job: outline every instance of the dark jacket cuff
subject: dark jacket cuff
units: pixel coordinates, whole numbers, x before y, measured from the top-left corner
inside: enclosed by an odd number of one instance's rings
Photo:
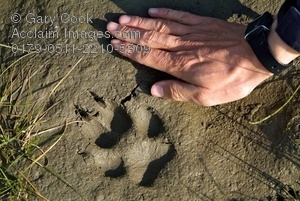
[[[300,11],[299,13],[300,7],[300,0],[289,0],[291,1],[286,1],[281,8],[278,14],[277,19],[278,17],[278,22],[277,26],[276,31],[282,40],[284,41],[291,47],[297,51],[300,52]]]

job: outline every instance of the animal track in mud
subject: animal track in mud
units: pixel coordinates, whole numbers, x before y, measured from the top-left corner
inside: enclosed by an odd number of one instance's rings
[[[88,164],[93,163],[100,168],[101,172],[106,176],[116,178],[128,174],[129,179],[135,183],[144,186],[151,186],[159,173],[164,167],[175,155],[175,149],[171,143],[161,135],[165,130],[163,123],[156,113],[151,108],[139,107],[134,115],[130,115],[125,108],[113,101],[105,100],[94,93],[90,92],[96,109],[93,112],[86,110],[79,106],[75,106],[76,110],[76,114],[80,116],[87,123],[83,125],[82,130],[85,137],[90,140],[90,144],[86,148],[84,152],[86,156],[86,160]]]

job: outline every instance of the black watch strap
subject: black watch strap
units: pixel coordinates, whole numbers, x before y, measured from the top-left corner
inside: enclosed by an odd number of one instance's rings
[[[256,31],[255,34],[251,35],[252,36],[247,37],[247,40],[254,52],[258,59],[265,68],[271,72],[275,74],[278,74],[292,65],[283,65],[278,62],[273,56],[269,48],[268,38],[268,34],[269,30],[264,27],[262,27]]]
[[[248,26],[245,33],[245,38],[248,42],[258,59],[265,68],[274,74],[278,74],[282,71],[286,69],[291,66],[292,62],[291,63],[287,65],[283,65],[278,62],[273,56],[271,51],[269,47],[268,38],[269,30],[273,22],[273,16],[268,12],[266,12],[260,16],[251,23]]]

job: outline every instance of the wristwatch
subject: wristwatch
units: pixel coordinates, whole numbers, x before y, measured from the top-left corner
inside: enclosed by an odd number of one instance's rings
[[[251,47],[258,59],[265,68],[274,74],[278,74],[282,71],[286,69],[291,66],[291,64],[285,65],[279,63],[273,56],[271,52],[269,47],[268,38],[269,30],[273,22],[273,18],[271,14],[268,12],[266,12],[260,16],[248,25],[247,29],[246,30],[244,38],[245,38]]]

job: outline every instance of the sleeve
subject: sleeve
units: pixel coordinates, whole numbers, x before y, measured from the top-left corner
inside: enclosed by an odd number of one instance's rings
[[[300,52],[300,0],[286,0],[285,2],[280,9],[278,15],[277,14],[278,24],[276,30],[276,31],[282,40],[284,41],[291,47],[299,52]]]

